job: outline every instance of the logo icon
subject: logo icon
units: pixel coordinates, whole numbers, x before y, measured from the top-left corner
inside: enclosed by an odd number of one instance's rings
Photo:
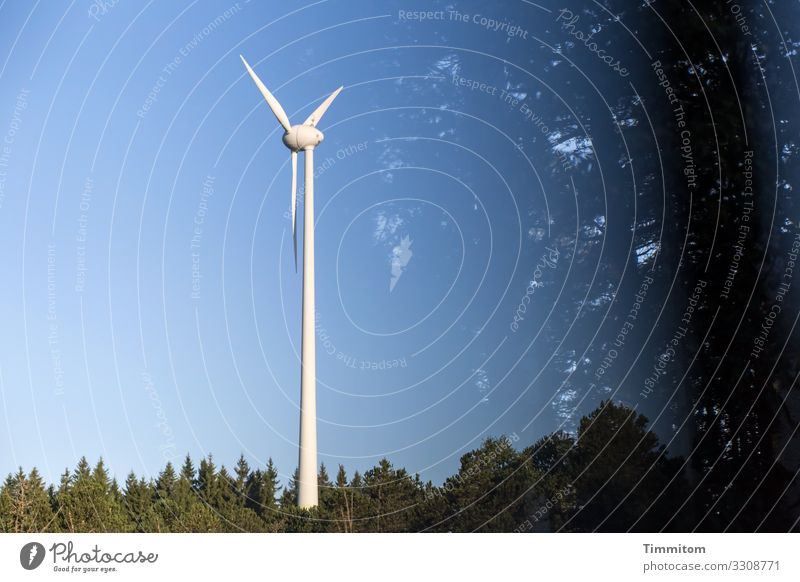
[[[40,566],[44,559],[46,554],[44,546],[37,542],[30,542],[23,546],[20,552],[20,562],[23,568],[27,570],[33,570]]]

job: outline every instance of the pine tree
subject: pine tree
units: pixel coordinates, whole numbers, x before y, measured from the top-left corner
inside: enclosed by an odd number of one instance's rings
[[[37,470],[34,468],[27,477],[21,467],[15,475],[9,475],[0,490],[0,532],[35,532],[54,531],[54,517],[47,492]]]
[[[235,471],[236,475],[233,479],[224,466],[220,468],[209,494],[205,499],[209,502],[209,508],[214,511],[219,522],[215,527],[220,527],[221,531],[232,532],[260,532],[267,531],[266,525],[257,512],[249,505],[251,501],[248,496],[254,477],[244,457],[240,455]],[[212,473],[212,467],[201,465],[201,473],[208,474]],[[203,477],[204,481],[209,481],[210,477]]]
[[[158,503],[154,486],[143,479],[137,479],[132,471],[126,479],[123,497],[123,505],[133,532],[169,532],[167,522],[158,511]]]
[[[177,486],[177,477],[173,466],[171,462],[168,461],[163,471],[157,477],[155,485],[155,492],[158,498],[167,500],[168,499],[173,499],[175,495]]]
[[[336,481],[336,489],[332,491],[333,503],[333,509],[331,512],[338,531],[345,533],[350,533],[354,532],[354,512],[355,490],[349,487],[345,467],[340,464],[337,474]]]
[[[44,483],[37,469],[34,467],[29,474],[28,479],[31,488],[30,501],[30,519],[28,532],[47,532],[56,531],[54,524],[55,519],[49,494],[45,488]]]
[[[546,531],[560,531],[565,525],[576,508],[574,478],[576,473],[572,465],[575,440],[571,435],[559,431],[542,438],[522,451],[521,456],[525,463],[529,464],[535,478],[532,490],[527,494],[530,502],[526,512],[527,516],[523,522],[526,526],[525,531],[537,532]]]
[[[336,532],[335,523],[337,519],[336,510],[337,494],[329,477],[325,464],[321,463],[318,474],[318,493],[319,497],[318,502],[318,512],[321,520],[316,531],[327,531],[331,529]]]
[[[255,513],[259,518],[264,528],[268,531],[278,531],[282,526],[282,513],[277,510],[276,495],[279,489],[278,473],[270,457],[264,471],[259,469],[249,474],[246,485],[246,507]]]
[[[92,471],[86,458],[82,457],[72,475],[68,473],[63,476],[56,500],[62,529],[69,532],[116,532],[127,531],[129,525],[119,492],[110,478],[101,458]]]
[[[511,531],[524,519],[526,492],[531,481],[527,465],[523,465],[520,455],[516,451],[507,437],[486,439],[481,447],[462,456],[458,473],[445,481],[442,488],[450,513],[453,517],[448,526],[453,531]]]
[[[278,478],[278,472],[270,458],[264,471],[258,470],[251,473],[246,486],[247,492],[247,505],[267,521],[274,517],[276,505],[276,494],[280,488]]]
[[[180,523],[182,532],[193,533],[216,533],[224,531],[222,522],[216,512],[202,500],[192,504],[187,514],[182,516]]]
[[[576,444],[572,452],[571,463],[575,472],[575,503],[577,507],[568,526],[579,531],[626,531],[631,528],[642,531],[658,531],[669,522],[680,531],[684,528],[682,521],[685,515],[678,510],[688,491],[685,481],[676,475],[681,463],[679,459],[668,459],[655,434],[647,430],[648,418],[623,405],[603,401],[599,408],[581,420]]]
[[[115,532],[123,532],[128,531],[129,525],[123,506],[123,499],[116,480],[110,477],[101,457],[93,470],[91,478],[94,490],[93,501],[99,525],[98,531]]]
[[[218,488],[218,483],[216,466],[213,461],[212,455],[208,455],[208,457],[201,460],[198,472],[197,485],[197,489],[200,496],[208,505],[212,505],[217,502]]]
[[[247,505],[248,490],[247,485],[251,475],[250,467],[242,453],[236,463],[234,488],[238,505],[243,507]]]
[[[181,469],[180,476],[176,485],[175,501],[177,506],[177,509],[180,514],[187,513],[191,505],[197,499],[196,489],[197,485],[195,468],[188,453]]]
[[[279,479],[279,473],[270,456],[264,476],[264,491],[263,495],[264,503],[269,507],[275,507],[275,499],[280,490]]]
[[[292,477],[287,485],[282,491],[280,501],[280,506],[282,510],[297,506],[297,484],[299,480],[299,469],[295,469]]]
[[[414,531],[419,525],[418,505],[424,501],[423,488],[418,476],[412,479],[404,469],[396,470],[386,458],[379,460],[379,464],[365,473],[363,491],[368,501],[364,507],[369,513],[370,519],[364,524],[369,531],[388,532],[395,532]]]
[[[231,532],[248,531],[245,526],[238,523],[237,515],[239,515],[238,509],[244,509],[239,506],[236,494],[236,487],[235,482],[226,468],[222,466],[219,471],[216,482],[216,492],[211,498],[211,506],[217,513],[223,524],[224,531]],[[247,527],[252,527],[252,523],[248,523]],[[243,511],[240,515],[246,515]]]
[[[187,453],[183,464],[181,470],[181,478],[184,480],[193,488],[196,486],[196,471],[194,467],[193,463],[189,454]]]

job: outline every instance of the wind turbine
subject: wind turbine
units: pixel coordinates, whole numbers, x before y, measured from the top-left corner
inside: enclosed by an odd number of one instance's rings
[[[316,382],[314,250],[313,149],[323,141],[325,135],[315,127],[343,87],[337,89],[300,125],[291,125],[285,112],[278,101],[269,91],[244,58],[240,55],[245,67],[285,132],[282,141],[291,152],[292,179],[291,206],[295,267],[297,267],[296,209],[297,161],[298,151],[304,151],[305,178],[304,211],[302,326],[301,371],[301,401],[299,451],[299,474],[297,486],[298,507],[309,508],[318,505],[316,410]]]

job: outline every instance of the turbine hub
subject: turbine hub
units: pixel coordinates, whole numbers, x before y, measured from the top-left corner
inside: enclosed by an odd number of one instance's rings
[[[314,127],[307,125],[294,125],[284,135],[282,139],[285,145],[293,151],[298,151],[312,148],[320,144],[324,138],[324,134]]]

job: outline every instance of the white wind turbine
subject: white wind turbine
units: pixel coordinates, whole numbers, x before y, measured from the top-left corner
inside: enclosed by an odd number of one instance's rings
[[[315,127],[343,87],[337,89],[300,125],[291,125],[285,111],[248,64],[244,57],[240,55],[247,71],[264,97],[271,110],[285,131],[282,141],[291,152],[292,172],[292,185],[291,202],[295,268],[297,263],[296,212],[297,156],[302,149],[305,153],[305,170],[302,321],[300,432],[299,473],[297,486],[298,506],[306,508],[318,505],[316,413],[316,383],[314,249],[313,156],[314,148],[323,141],[325,135]]]

